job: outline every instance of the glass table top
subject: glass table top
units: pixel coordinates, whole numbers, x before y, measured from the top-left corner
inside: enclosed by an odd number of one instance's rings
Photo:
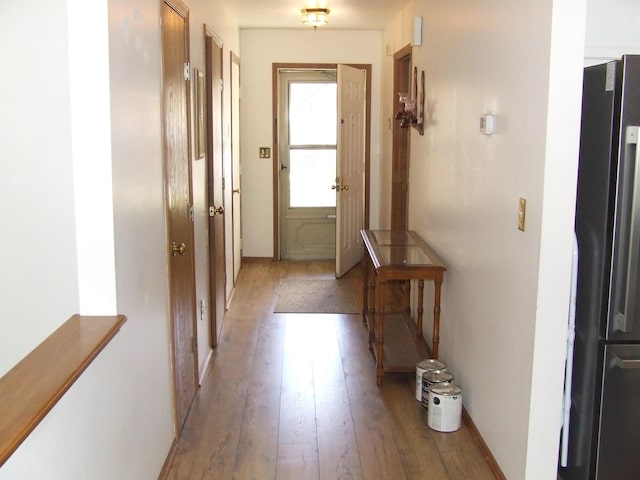
[[[433,265],[433,261],[431,259],[422,249],[417,246],[407,245],[409,246],[395,245],[379,245],[379,251],[387,265],[402,265],[406,266],[417,265]]]
[[[397,231],[381,230],[372,231],[374,237],[378,245],[414,245],[416,244],[414,240],[407,231]]]

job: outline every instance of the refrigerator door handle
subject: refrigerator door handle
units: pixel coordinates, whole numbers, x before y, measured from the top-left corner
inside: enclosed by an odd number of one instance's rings
[[[640,153],[639,142],[640,126],[630,126],[626,128],[624,156],[621,160],[618,196],[622,195],[618,205],[620,209],[614,249],[614,272],[612,298],[614,303],[613,318],[613,330],[628,333],[633,331],[634,308],[636,304],[636,294],[638,287],[639,258],[640,246]]]
[[[640,369],[640,359],[622,359],[618,356],[615,356],[612,361],[611,365],[621,369]]]

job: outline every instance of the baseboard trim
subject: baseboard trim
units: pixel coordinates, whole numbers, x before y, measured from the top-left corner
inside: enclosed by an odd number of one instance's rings
[[[206,358],[204,362],[204,367],[199,377],[199,383],[200,387],[203,383],[203,380],[207,372],[210,367],[213,353],[213,348],[209,347],[209,350],[207,354]]]
[[[242,257],[242,262],[250,263],[267,262],[273,262],[275,258],[271,257]]]
[[[161,471],[158,477],[158,480],[166,480],[167,478],[175,456],[177,451],[178,441],[177,437],[174,436],[171,446],[164,463]]]
[[[231,292],[227,300],[226,301],[225,308],[225,312],[229,309],[230,305],[236,291],[235,285],[234,285],[231,290]]]
[[[489,448],[482,437],[471,417],[463,405],[462,417],[464,422],[469,429],[471,434],[474,439],[490,469],[493,473],[496,479],[497,480],[506,480],[505,476],[496,460],[493,456]]]

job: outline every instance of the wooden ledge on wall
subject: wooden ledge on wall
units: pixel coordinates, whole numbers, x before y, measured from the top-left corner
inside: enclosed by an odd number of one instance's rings
[[[5,462],[52,408],[116,334],[126,319],[125,315],[105,316],[89,316],[73,315],[37,347],[0,379],[0,403],[2,410],[0,417],[0,467]]]

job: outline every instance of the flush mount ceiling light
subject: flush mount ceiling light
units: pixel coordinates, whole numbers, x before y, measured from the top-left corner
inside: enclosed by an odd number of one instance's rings
[[[303,8],[301,11],[302,15],[303,23],[309,25],[313,26],[314,29],[317,29],[317,27],[328,23],[328,16],[331,11],[327,8]]]

